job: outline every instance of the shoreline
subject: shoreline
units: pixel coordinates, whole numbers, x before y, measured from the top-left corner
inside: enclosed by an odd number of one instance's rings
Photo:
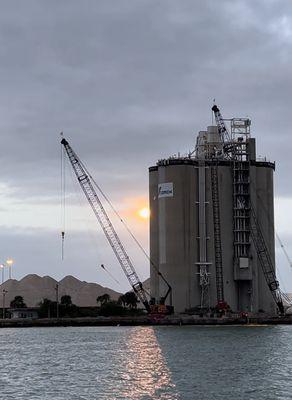
[[[48,327],[103,326],[192,326],[227,326],[238,325],[236,326],[252,325],[256,326],[269,325],[288,325],[292,324],[292,316],[278,317],[265,317],[235,318],[231,317],[213,318],[209,318],[189,316],[182,315],[159,318],[145,316],[133,317],[94,317],[70,318],[30,319],[26,318],[22,319],[0,319],[0,328],[12,328],[35,327]]]

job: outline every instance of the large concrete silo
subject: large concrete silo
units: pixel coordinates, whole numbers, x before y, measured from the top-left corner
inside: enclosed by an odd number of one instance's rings
[[[231,156],[223,156],[223,144],[216,125],[198,133],[196,152],[186,157],[173,157],[158,161],[156,165],[149,168],[149,188],[151,216],[150,221],[150,254],[153,262],[172,287],[172,296],[168,300],[169,305],[171,301],[176,313],[192,309],[216,307],[221,295],[233,311],[266,312],[275,313],[276,307],[259,261],[257,252],[251,237],[250,203],[254,210],[272,261],[275,266],[274,237],[273,176],[275,164],[264,160],[256,161],[255,139],[251,138],[249,132],[249,120],[242,120],[247,125],[242,129],[233,131]],[[165,284],[155,269],[151,268],[151,295],[157,299],[164,296],[167,289]],[[217,202],[213,191],[217,184]],[[216,232],[216,224],[221,227]]]

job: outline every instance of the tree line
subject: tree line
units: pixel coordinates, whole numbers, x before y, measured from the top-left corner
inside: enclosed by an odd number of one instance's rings
[[[38,312],[40,318],[52,318],[57,316],[62,317],[78,317],[91,316],[93,317],[98,315],[103,316],[134,315],[143,314],[143,311],[138,309],[137,306],[139,302],[135,293],[130,291],[120,296],[118,300],[111,299],[110,295],[106,293],[96,298],[97,307],[79,307],[72,303],[71,295],[63,295],[60,300],[60,302],[55,301],[45,298],[38,304]],[[16,296],[10,303],[10,308],[27,308],[27,307],[22,296]]]

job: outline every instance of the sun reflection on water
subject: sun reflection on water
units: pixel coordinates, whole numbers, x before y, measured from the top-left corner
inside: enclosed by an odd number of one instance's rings
[[[135,329],[130,332],[127,343],[127,358],[122,366],[123,370],[121,377],[124,383],[121,394],[121,398],[128,399],[155,399],[174,400],[180,398],[176,392],[174,383],[171,380],[171,374],[167,366],[163,355],[154,333],[153,328],[149,327],[141,328]]]

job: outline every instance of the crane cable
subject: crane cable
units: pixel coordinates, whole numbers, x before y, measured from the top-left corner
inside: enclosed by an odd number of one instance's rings
[[[112,275],[114,274],[110,274],[112,273],[106,268],[104,264],[101,264],[100,266],[106,273],[107,271],[107,273],[116,283],[120,285],[120,282]]]
[[[79,159],[79,161],[82,166],[94,185],[98,190],[106,201],[114,213],[123,225],[134,241],[148,260],[157,273],[168,286],[169,286],[168,282],[166,280],[163,276],[146,251],[138,240],[134,235],[126,223],[115,208],[110,200],[89,172],[83,162]]]
[[[85,203],[82,199],[80,191],[76,189],[75,185],[75,181],[73,178],[73,171],[71,168],[69,169],[70,173],[69,175],[71,180],[73,191],[74,189],[74,194],[77,200],[80,207],[80,209],[82,209]],[[83,220],[82,218],[82,222],[84,223],[84,228],[85,228],[89,238],[94,247],[97,252],[97,258],[101,258],[100,254],[98,250],[98,246],[96,246],[97,242],[94,236],[91,231],[85,223],[85,219]],[[103,263],[99,265],[117,284],[121,285],[121,284],[108,270]],[[66,161],[66,156],[65,159]]]
[[[255,192],[256,196],[259,201],[261,205],[268,222],[271,226],[271,224],[268,211],[262,199],[259,195],[257,191],[253,182],[250,182]],[[281,239],[274,226],[275,235],[279,243],[282,250],[285,255],[290,267],[292,267],[292,262],[287,252]],[[281,285],[285,291],[286,293],[287,291],[284,281],[283,280],[281,274],[280,269],[275,266]],[[288,298],[286,294],[281,289],[281,294],[285,299],[288,303]],[[291,299],[289,299],[289,303],[291,304]]]
[[[65,172],[66,172],[65,166],[66,168],[65,159],[64,149],[61,143],[61,189],[60,187],[61,195],[61,256],[62,262],[64,259],[64,249],[65,229],[65,225],[66,217],[65,213],[66,209],[66,176]]]
[[[288,252],[287,252],[285,247],[277,232],[275,230],[275,234],[277,239],[288,262],[291,268],[292,268],[292,261],[289,256]]]
[[[171,292],[171,287],[167,281],[153,261],[147,253],[141,244],[132,232],[113,205],[110,200],[89,172],[83,162],[78,158],[79,162],[94,185],[103,197],[110,207],[114,213],[123,225],[136,244],[150,263],[150,264],[156,272],[161,278],[168,287]],[[62,199],[61,201],[62,205],[62,223],[63,223],[61,235],[62,237],[62,260],[64,256],[64,249],[65,227],[65,204],[66,206],[65,197],[65,150],[61,143],[62,150],[61,155],[61,177],[62,185],[61,183]],[[61,137],[63,137],[63,132],[61,132]]]
[[[277,231],[274,226],[275,235],[278,242],[291,268],[292,268],[292,261]],[[255,188],[255,186],[253,182],[250,182],[253,187],[253,188],[255,191],[257,199],[260,201],[262,208],[265,214],[268,221],[269,221],[269,214],[265,204],[264,203],[262,199],[257,192]]]

